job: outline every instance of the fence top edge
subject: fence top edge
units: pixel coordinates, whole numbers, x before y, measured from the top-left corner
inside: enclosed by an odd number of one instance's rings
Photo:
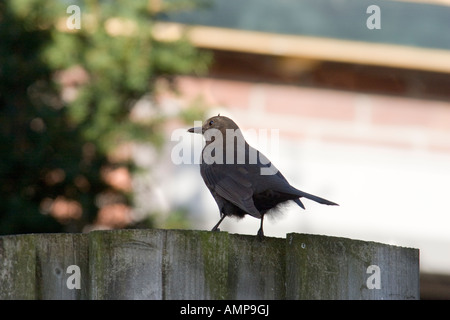
[[[257,238],[256,236],[245,234],[229,233],[225,231],[213,232],[205,230],[185,229],[162,229],[155,228],[151,229],[125,229],[103,230],[94,230],[84,233],[30,233],[22,234],[0,235],[0,241],[6,239],[15,239],[33,237],[49,238],[60,237],[89,237],[92,235],[111,234],[109,235],[127,233],[157,233],[162,232],[168,234],[181,234],[204,235],[209,235],[213,236],[216,234],[221,236],[226,235],[231,238],[252,240]],[[275,241],[286,240],[289,242],[306,237],[311,238],[327,238],[333,241],[348,241],[364,243],[375,245],[382,245],[397,248],[416,250],[419,251],[420,249],[416,248],[367,240],[355,239],[343,237],[327,235],[291,232],[286,234],[285,238],[277,237],[265,237],[265,241]]]

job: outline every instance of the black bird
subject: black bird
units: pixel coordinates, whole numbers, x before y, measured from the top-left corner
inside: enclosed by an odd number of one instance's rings
[[[257,150],[251,147],[245,140],[237,124],[229,118],[219,115],[207,119],[201,127],[191,128],[187,132],[203,134],[206,140],[206,144],[202,151],[200,169],[201,176],[218,205],[220,214],[220,219],[211,231],[219,231],[218,227],[226,216],[231,216],[242,218],[247,214],[261,220],[260,228],[257,234],[260,239],[264,238],[263,225],[263,219],[265,214],[273,212],[279,205],[291,199],[305,210],[300,198],[307,198],[322,204],[331,205],[338,205],[330,201],[294,188],[267,158]]]

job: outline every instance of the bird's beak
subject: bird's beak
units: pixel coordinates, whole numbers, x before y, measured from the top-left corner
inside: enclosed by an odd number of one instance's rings
[[[187,131],[191,133],[197,133],[201,134],[203,133],[202,128],[203,127],[194,127],[187,130]]]

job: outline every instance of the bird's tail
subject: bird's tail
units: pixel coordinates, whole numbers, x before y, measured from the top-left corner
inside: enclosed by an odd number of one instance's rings
[[[338,207],[338,204],[320,197],[311,194],[305,193],[307,192],[300,191],[300,198],[302,197],[307,198],[311,200],[315,201],[321,204],[330,205],[337,205]],[[301,201],[299,200],[301,199],[295,199],[294,202],[295,202],[301,207],[304,209],[305,209],[305,207]]]

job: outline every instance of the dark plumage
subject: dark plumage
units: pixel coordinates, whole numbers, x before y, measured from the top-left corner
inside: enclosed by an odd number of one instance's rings
[[[338,205],[333,202],[301,191],[291,186],[285,178],[265,156],[246,142],[239,128],[234,121],[229,118],[219,115],[206,120],[202,127],[188,129],[189,132],[203,134],[207,142],[202,152],[202,159],[200,167],[201,176],[218,205],[221,217],[219,221],[212,230],[217,231],[220,224],[226,216],[243,217],[247,214],[262,220],[257,236],[263,238],[263,221],[264,215],[288,200],[292,200],[305,210],[300,198],[307,198],[322,204],[331,205]]]

